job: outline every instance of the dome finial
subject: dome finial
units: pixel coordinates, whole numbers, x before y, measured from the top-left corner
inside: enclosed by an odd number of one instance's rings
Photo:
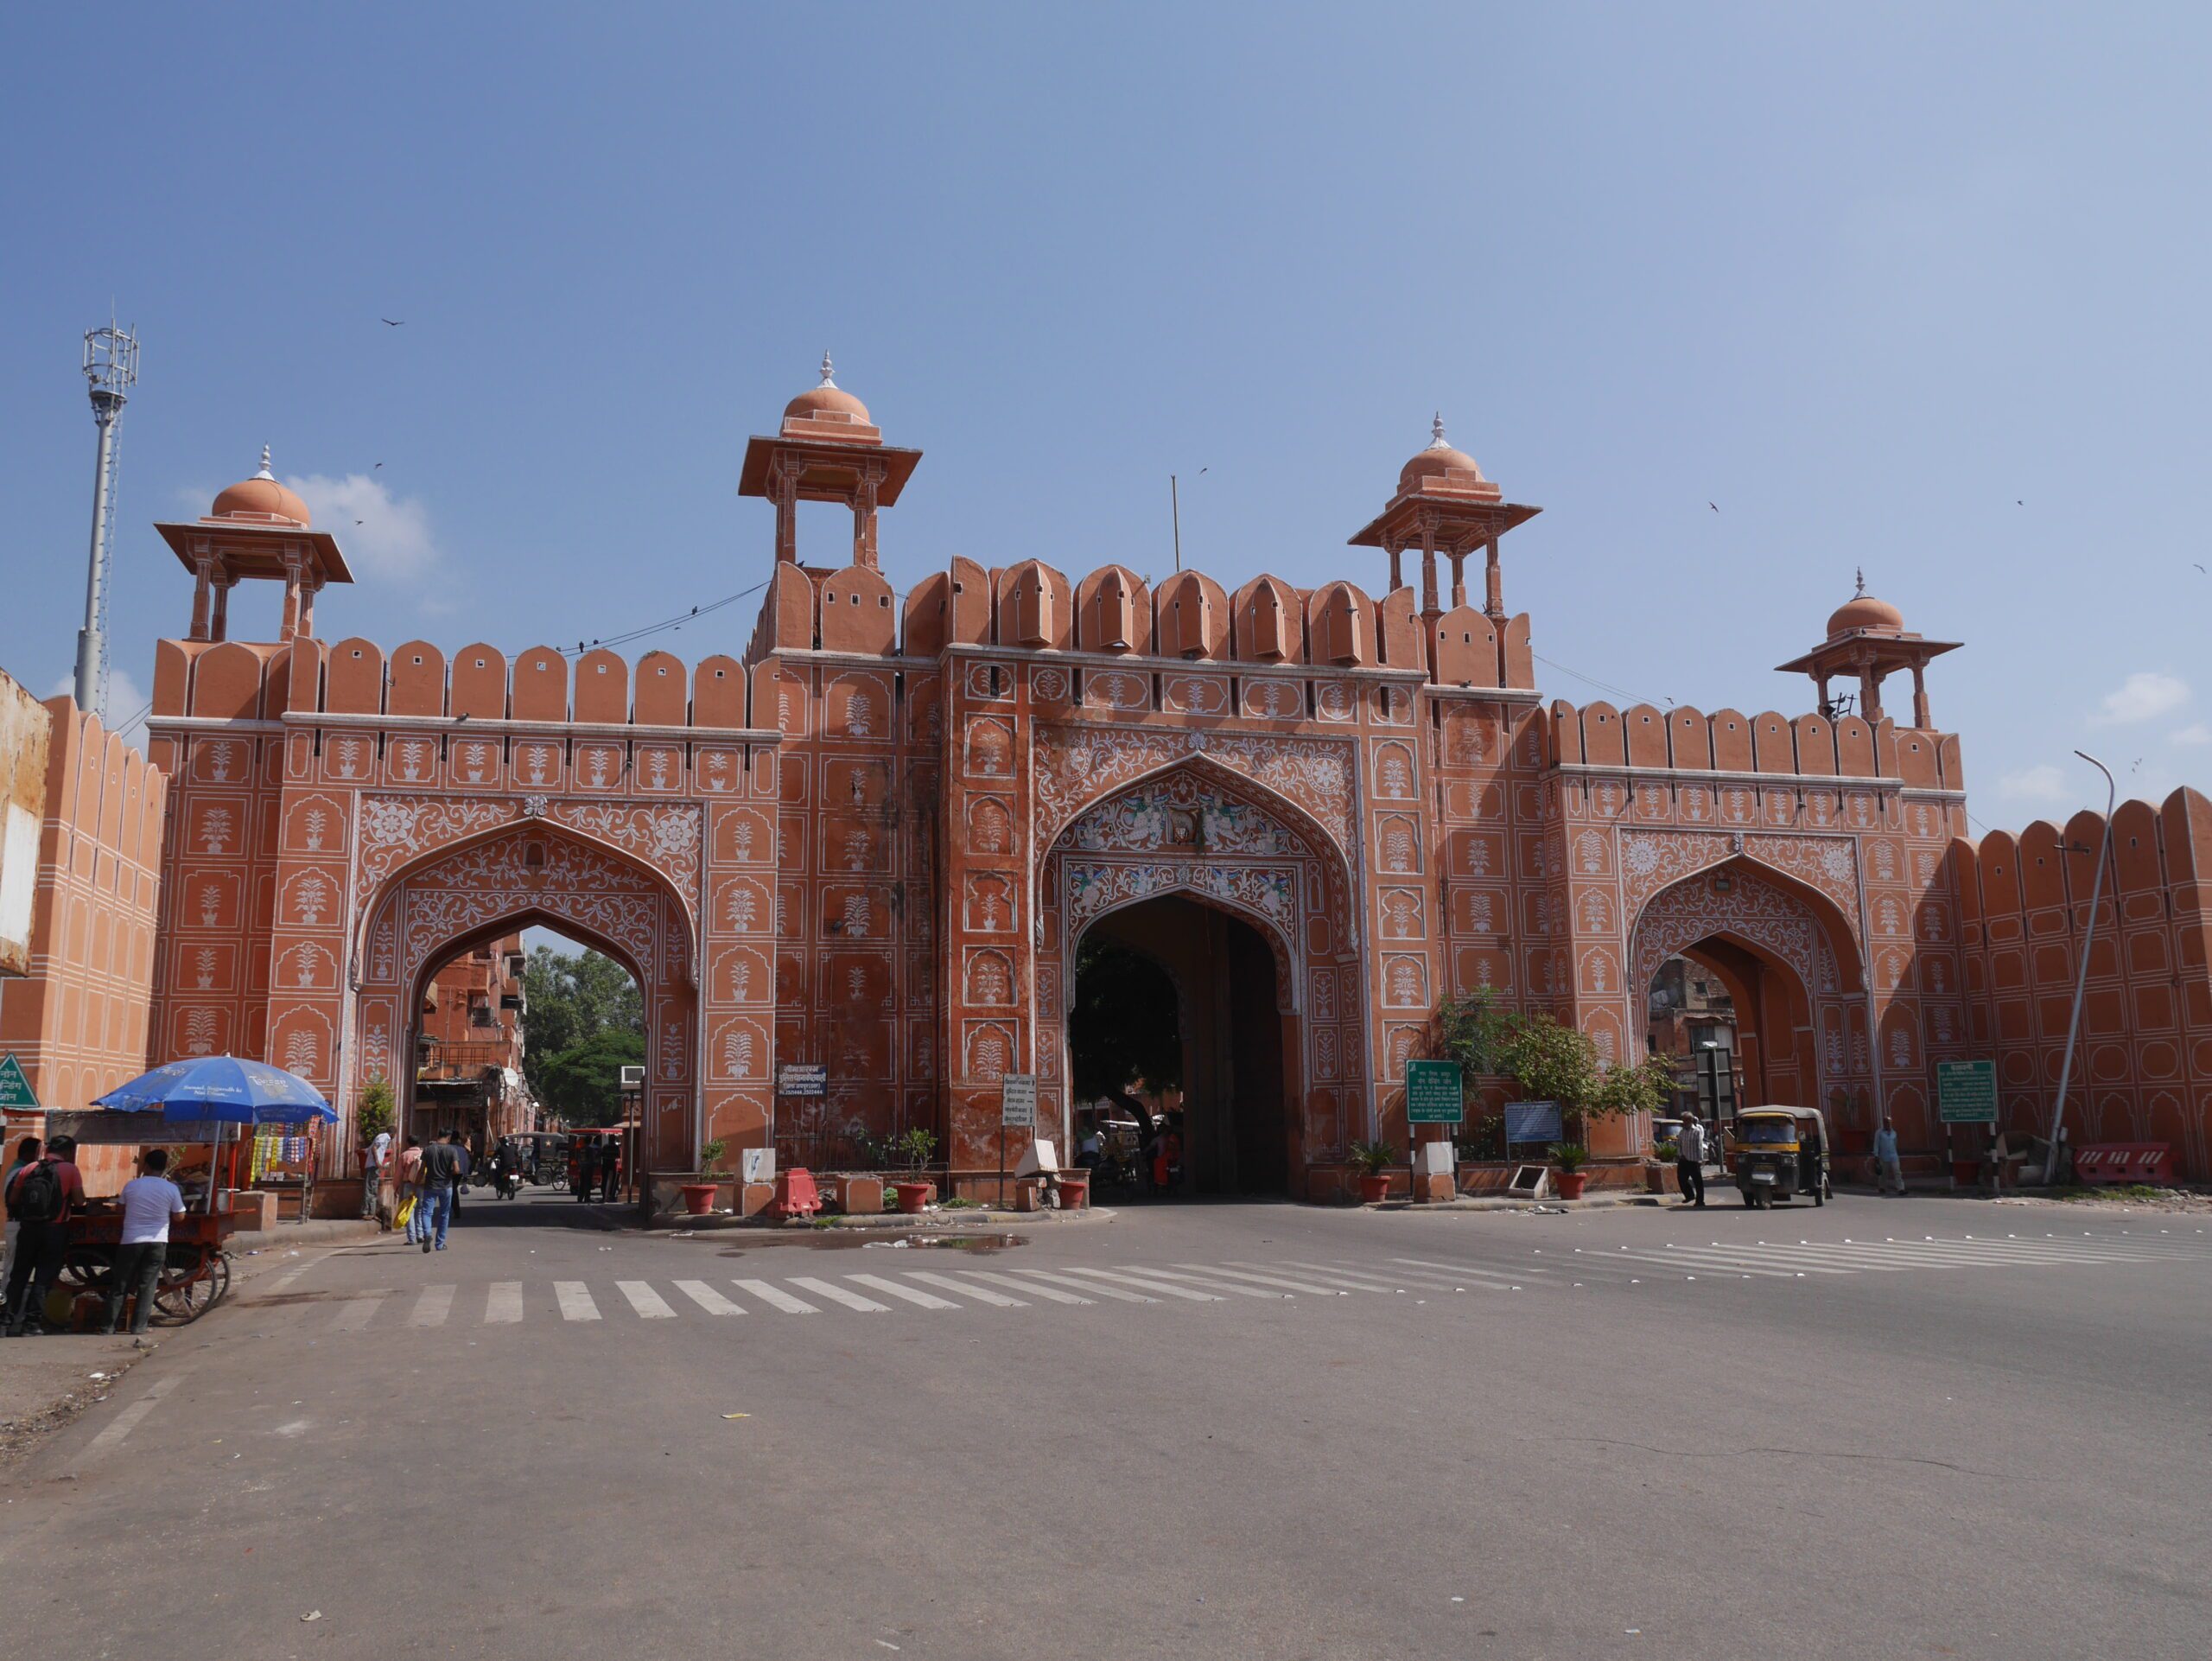
[[[271,450],[269,443],[264,443],[262,452],[259,470],[252,476],[257,479],[273,480],[274,476],[271,468]]]
[[[1866,593],[1863,566],[1855,569],[1856,583],[1853,598],[1864,598]]]
[[[1428,449],[1440,449],[1450,448],[1446,439],[1444,424],[1440,410],[1433,415],[1432,428],[1432,442]]]
[[[833,379],[833,368],[830,353],[825,348],[820,368],[821,379],[820,385],[826,387],[835,387],[836,384]]]

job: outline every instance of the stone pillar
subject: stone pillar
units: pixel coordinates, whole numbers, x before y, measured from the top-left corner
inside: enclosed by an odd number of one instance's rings
[[[299,631],[302,607],[303,576],[302,563],[296,552],[288,550],[284,557],[284,592],[279,639],[283,641],[290,641]]]
[[[1452,602],[1454,609],[1466,605],[1466,592],[1464,574],[1464,564],[1466,550],[1455,544],[1449,552],[1452,570]]]
[[[1924,682],[1924,664],[1916,662],[1912,667],[1914,690],[1915,726],[1921,730],[1931,730],[1933,726]]]
[[[878,466],[863,468],[861,480],[854,499],[854,534],[853,564],[872,570],[880,570],[877,545],[877,493],[883,470]]]
[[[777,516],[775,558],[779,562],[796,563],[796,523],[797,476],[787,463],[779,459],[772,479],[772,492]]]
[[[1860,695],[1860,714],[1870,724],[1878,723],[1882,715],[1879,695],[1880,679],[1871,660],[1859,667]]]
[[[228,598],[235,580],[227,571],[218,570],[213,576],[213,601],[208,639],[219,644],[226,640]]]
[[[211,622],[213,561],[202,556],[195,560],[195,585],[189,636],[194,641],[208,640]]]
[[[1386,540],[1384,544],[1389,563],[1389,592],[1394,592],[1405,586],[1402,571],[1402,544],[1393,540]]]
[[[1422,617],[1433,620],[1442,614],[1439,598],[1439,578],[1436,559],[1436,526],[1433,516],[1424,512],[1421,525],[1422,567]]]
[[[1486,594],[1485,614],[1494,620],[1503,620],[1505,614],[1502,595],[1502,575],[1497,539],[1493,538],[1486,544]]]

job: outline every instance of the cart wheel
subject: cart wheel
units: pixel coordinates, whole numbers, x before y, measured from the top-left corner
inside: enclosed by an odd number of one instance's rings
[[[65,1259],[61,1271],[62,1277],[72,1285],[92,1290],[105,1290],[112,1276],[113,1260],[111,1250],[105,1245],[80,1244],[71,1249]]]
[[[228,1290],[232,1273],[228,1254],[216,1251],[172,1278],[166,1271],[156,1295],[156,1316],[165,1324],[181,1325],[195,1320],[219,1303]]]

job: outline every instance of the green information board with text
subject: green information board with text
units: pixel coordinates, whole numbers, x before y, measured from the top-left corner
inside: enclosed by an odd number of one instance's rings
[[[1998,1104],[1994,1063],[1991,1060],[1959,1062],[1941,1062],[1936,1065],[1940,1121],[1945,1124],[1995,1123]]]
[[[1463,1119],[1463,1096],[1460,1064],[1449,1060],[1409,1060],[1407,1064],[1406,1085],[1407,1117],[1409,1124],[1459,1124]]]

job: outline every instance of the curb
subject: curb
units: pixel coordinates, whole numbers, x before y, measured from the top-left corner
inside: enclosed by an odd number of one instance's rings
[[[980,1226],[993,1229],[1035,1226],[1077,1227],[1116,1220],[1117,1213],[1109,1208],[1087,1207],[1077,1213],[1054,1212],[1023,1212],[990,1209],[961,1209],[949,1212],[876,1218],[826,1217],[814,1219],[769,1220],[718,1213],[698,1217],[671,1213],[656,1214],[645,1231],[667,1238],[710,1231],[744,1231],[773,1238],[801,1239],[827,1232],[893,1235],[919,1231],[956,1232]]]
[[[1550,1199],[1539,1200],[1512,1198],[1463,1197],[1446,1201],[1420,1202],[1408,1200],[1393,1200],[1351,1208],[1372,1212],[1568,1212],[1632,1206],[1659,1209],[1667,1197],[1642,1193],[1617,1196],[1599,1196],[1573,1200]]]

